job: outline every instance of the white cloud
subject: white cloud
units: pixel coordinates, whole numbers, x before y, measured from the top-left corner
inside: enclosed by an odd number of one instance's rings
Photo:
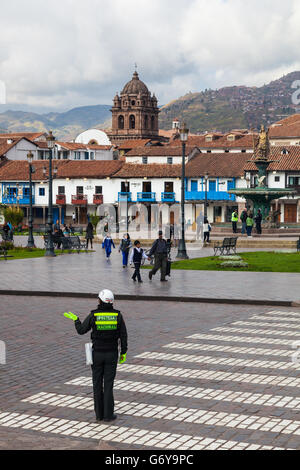
[[[43,0],[15,0],[1,5],[0,36],[2,47],[0,51],[0,79],[6,82],[8,102],[68,108],[86,104],[110,103],[116,91],[120,91],[130,78],[136,61],[141,78],[158,97],[161,105],[187,92],[235,84],[259,85],[279,77],[283,74],[300,68],[300,60],[298,48],[300,40],[300,2],[296,0],[285,0],[284,7],[281,0],[249,0],[184,0],[110,0]]]

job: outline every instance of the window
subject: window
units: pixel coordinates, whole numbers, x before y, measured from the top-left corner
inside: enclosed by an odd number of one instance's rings
[[[147,164],[148,162],[148,157],[142,157],[142,162],[143,164]]]
[[[74,156],[75,160],[80,160],[81,158],[81,153],[79,152],[75,152],[75,158]]]
[[[58,186],[58,194],[60,195],[64,195],[65,193],[65,186]]]
[[[148,129],[148,116],[146,116],[148,115],[144,116],[144,128],[147,129]]]
[[[90,152],[90,160],[94,160],[95,158],[95,153],[94,152]]]
[[[135,129],[135,117],[134,115],[130,115],[129,118],[129,128],[131,129]]]
[[[23,197],[29,197],[30,195],[30,188],[28,187],[24,187],[23,190]]]
[[[215,180],[211,180],[210,182],[209,180],[209,191],[216,191],[216,182]]]
[[[77,186],[76,189],[76,194],[79,195],[83,195],[83,187],[81,186]]]
[[[89,160],[89,152],[85,152],[84,154],[85,160]]]
[[[155,130],[155,118],[153,115],[151,118],[151,130]]]
[[[173,164],[173,158],[172,157],[168,157],[167,159],[167,163],[169,164]]]
[[[173,182],[165,182],[164,184],[164,188],[165,192],[169,192],[171,193],[175,192],[173,190],[174,187]]]
[[[39,188],[39,196],[45,196],[45,188]]]
[[[124,116],[120,115],[118,118],[118,128],[120,129],[124,129]]]
[[[275,182],[280,182],[280,176],[275,176]]]
[[[95,186],[95,194],[102,194],[102,186]]]
[[[135,106],[135,100],[132,100],[131,103],[132,106]]]
[[[68,159],[68,151],[64,151],[63,154],[63,159]]]
[[[130,182],[121,182],[121,192],[127,193],[125,192],[130,192]]]

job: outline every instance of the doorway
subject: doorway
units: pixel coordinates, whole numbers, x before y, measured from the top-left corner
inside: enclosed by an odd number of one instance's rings
[[[297,221],[297,205],[295,204],[285,204],[284,207],[284,222],[287,223],[296,223]]]

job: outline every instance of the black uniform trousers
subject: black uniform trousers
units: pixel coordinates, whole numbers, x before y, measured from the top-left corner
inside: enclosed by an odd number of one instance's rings
[[[141,262],[134,262],[135,269],[134,273],[132,277],[133,280],[136,280],[136,277],[140,283],[141,281],[141,277],[140,272]]]
[[[167,268],[168,255],[163,253],[157,253],[159,254],[155,254],[155,258],[154,267],[151,271],[152,275],[155,275],[158,270],[160,269],[161,271],[161,280],[165,280],[165,279]]]
[[[114,403],[113,388],[118,362],[118,351],[109,351],[105,352],[93,351],[92,380],[93,378],[94,406],[96,419],[111,419],[114,413]]]

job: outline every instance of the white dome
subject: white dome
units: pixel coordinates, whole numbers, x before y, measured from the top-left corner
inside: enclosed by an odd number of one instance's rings
[[[98,145],[111,145],[111,143],[106,133],[103,131],[96,129],[90,129],[83,132],[76,137],[75,142],[75,143],[79,143],[87,145],[91,143],[92,142],[97,144]]]

